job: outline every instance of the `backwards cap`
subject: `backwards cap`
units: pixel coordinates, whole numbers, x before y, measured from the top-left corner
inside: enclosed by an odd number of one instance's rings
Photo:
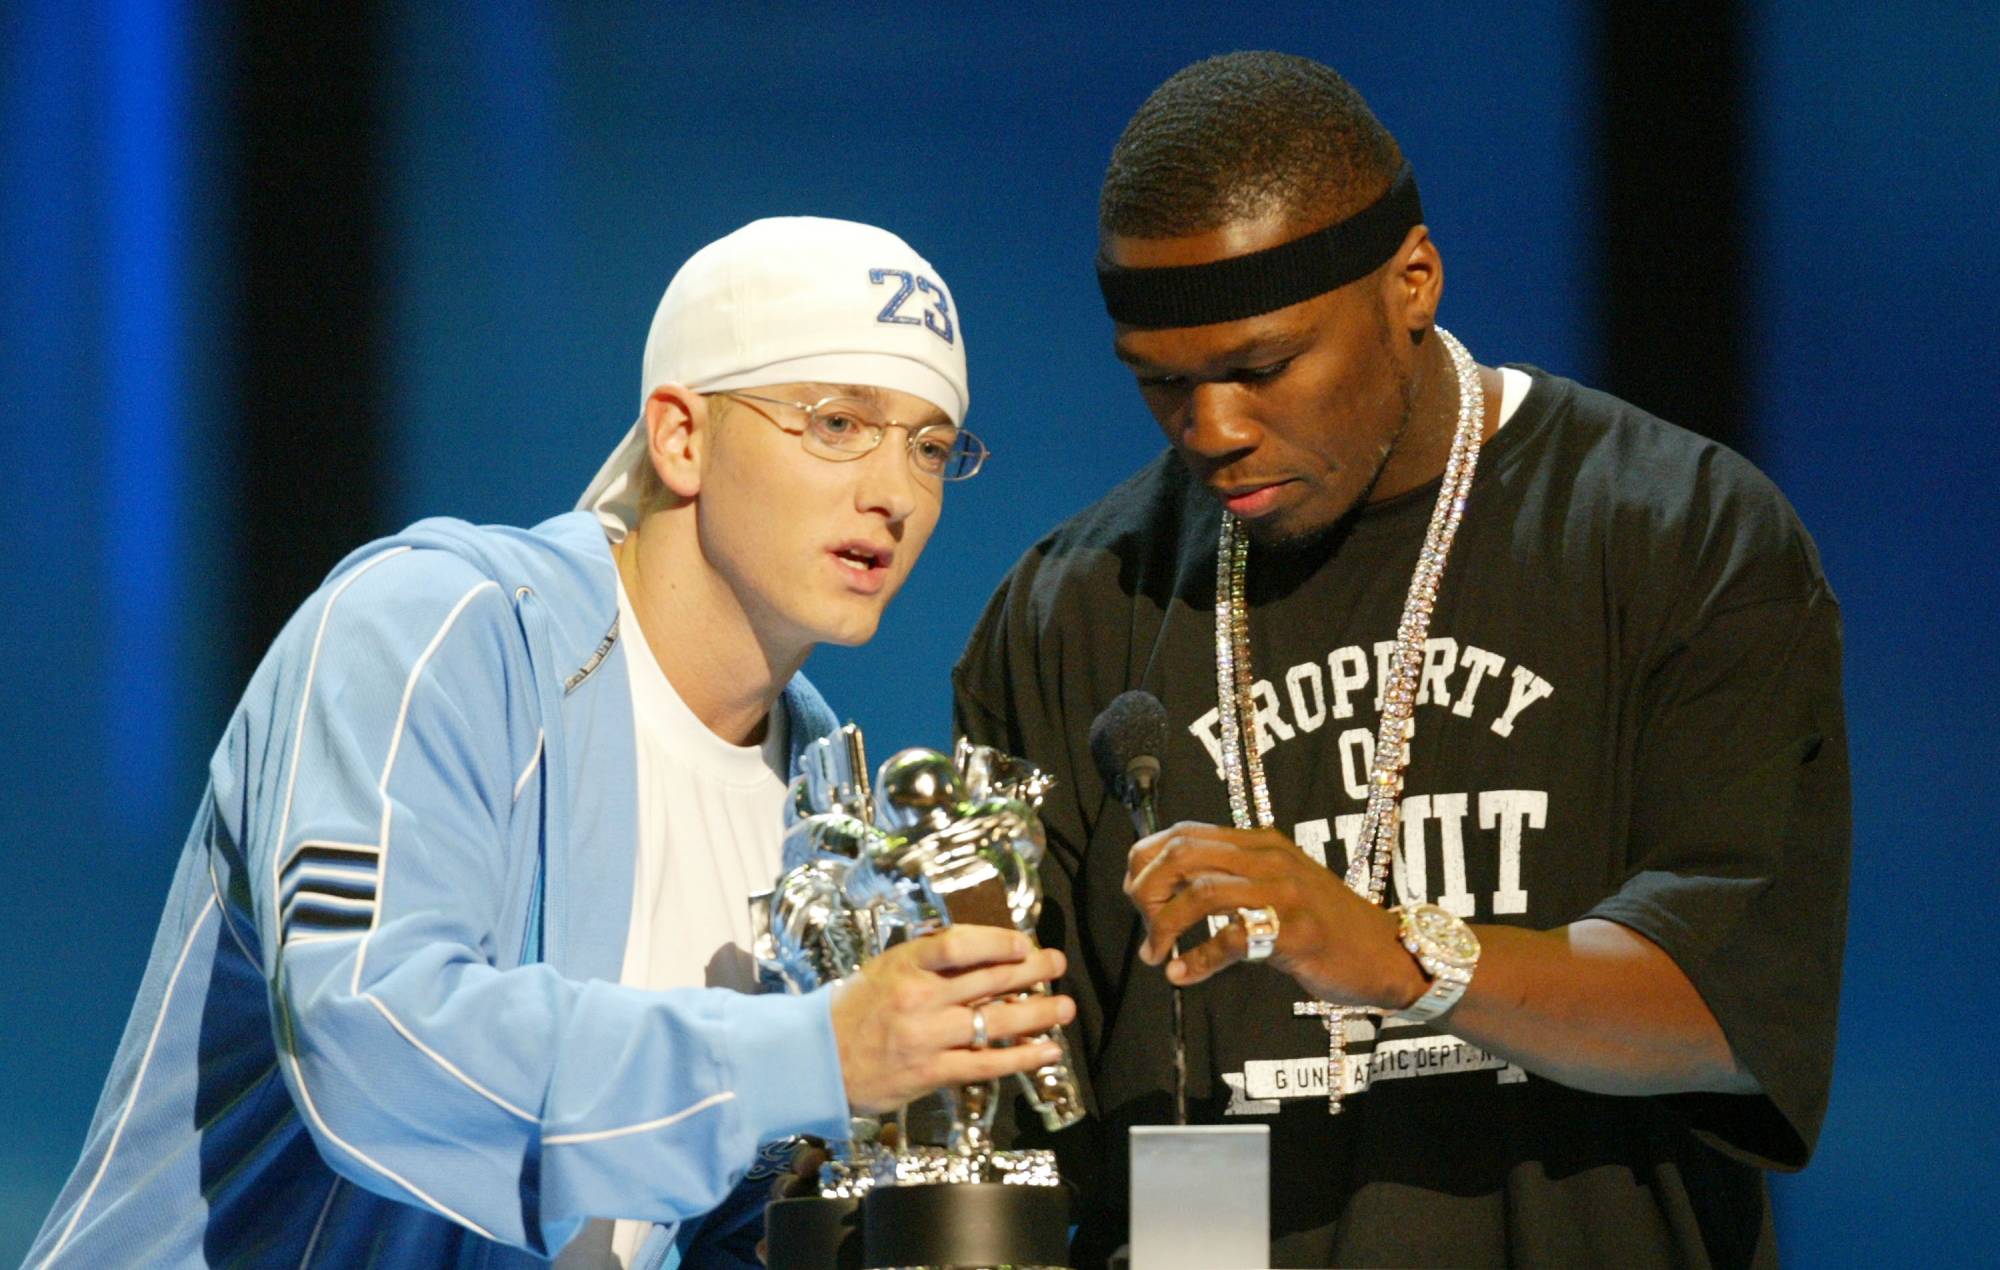
[[[614,538],[637,521],[640,475],[648,460],[643,405],[660,385],[677,382],[699,392],[793,383],[852,384],[908,392],[934,405],[955,424],[962,423],[969,401],[965,352],[956,306],[937,271],[899,237],[880,228],[837,219],[790,217],[757,220],[702,248],[679,269],[667,287],[652,323],[643,359],[639,417],[591,481],[577,506],[595,511]]]

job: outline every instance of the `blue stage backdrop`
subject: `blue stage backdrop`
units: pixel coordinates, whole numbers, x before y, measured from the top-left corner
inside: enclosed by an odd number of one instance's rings
[[[7,773],[0,803],[0,1019],[0,1125],[0,1264],[18,1260],[71,1164],[125,1019],[212,745],[239,685],[226,682],[228,615],[241,593],[222,539],[228,361],[218,111],[209,76],[218,34],[179,0],[25,0],[0,10],[0,524],[0,591],[11,599],[1,623],[0,766]]]
[[[1991,798],[2000,743],[2000,671],[1983,643],[1994,622],[2000,522],[1991,495],[2000,485],[2000,329],[1992,310],[2000,289],[2000,130],[2000,7],[1962,3],[1928,11],[1847,1],[1778,7],[1760,20],[1753,167],[1758,214],[1745,282],[1758,313],[1752,343],[1763,459],[1813,531],[1842,604],[1856,813],[1855,857],[1836,1086],[1816,1164],[1782,1189],[1781,1227],[1797,1264],[1985,1263],[1996,1256],[2000,1217],[1980,1191],[2000,1129],[1993,1105],[1996,992],[1986,973],[2000,888]]]
[[[1163,5],[1083,22],[1025,5],[969,19],[943,9],[765,4],[696,11],[528,3],[391,5],[380,103],[386,134],[388,494],[393,516],[530,522],[566,508],[635,412],[644,329],[672,268],[701,244],[755,216],[808,212],[876,221],[904,234],[952,282],[972,356],[972,424],[996,451],[989,473],[950,494],[943,526],[873,646],[821,652],[808,669],[881,748],[948,742],[947,671],[982,603],[1018,553],[1161,445],[1109,343],[1090,272],[1096,183],[1119,126],[1170,71],[1210,52],[1264,46],[1315,56],[1345,70],[1406,145],[1448,268],[1444,319],[1484,361],[1521,360],[1590,379],[1599,367],[1590,7],[1546,0],[1473,13],[1468,6]],[[1848,3],[1760,6],[1750,24],[1754,225],[1745,270],[1757,449],[1817,534],[1846,615],[1857,815],[1856,887],[1836,1097],[1816,1164],[1778,1187],[1782,1236],[1796,1264],[1901,1262],[1916,1248],[1970,1260],[1993,1245],[2000,1219],[1969,1195],[1993,1135],[1984,1074],[1995,1006],[1980,942],[1995,900],[1994,832],[1975,810],[1994,743],[1995,662],[1976,643],[1993,610],[1996,334],[1988,307],[2000,288],[1991,210],[2000,204],[2000,21],[1986,5],[1945,6],[1919,20]],[[4,758],[0,1103],[0,1262],[19,1258],[74,1158],[129,1005],[210,746],[239,686],[218,643],[245,588],[222,494],[241,484],[226,442],[232,373],[227,189],[214,179],[226,135],[214,88],[230,35],[176,0],[21,0],[0,21],[0,484],[5,491]]]

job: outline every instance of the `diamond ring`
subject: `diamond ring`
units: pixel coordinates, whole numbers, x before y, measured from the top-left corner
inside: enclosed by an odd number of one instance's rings
[[[1280,929],[1279,920],[1273,908],[1241,906],[1236,910],[1245,929],[1247,942],[1246,961],[1262,961],[1271,956],[1278,938]]]
[[[982,1009],[978,1007],[971,1007],[972,1035],[969,1047],[974,1050],[982,1050],[988,1047],[988,1024]]]

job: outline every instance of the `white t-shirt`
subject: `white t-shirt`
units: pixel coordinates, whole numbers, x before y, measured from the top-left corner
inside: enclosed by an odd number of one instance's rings
[[[1525,372],[1512,367],[1502,367],[1498,369],[1502,380],[1502,397],[1498,426],[1503,426],[1518,410],[1532,382],[1531,377]]]
[[[639,832],[630,927],[620,983],[651,989],[702,986],[757,990],[747,897],[770,888],[780,871],[788,746],[783,708],[773,709],[763,746],[737,746],[711,732],[681,699],[651,653],[621,581],[619,589],[620,620],[634,704]]]
[[[788,749],[787,721],[782,706],[773,709],[762,746],[736,746],[710,731],[677,694],[648,647],[621,578],[618,589],[620,623],[633,699],[638,782],[638,837],[629,931],[619,983],[648,990],[702,986],[756,991],[747,897],[771,887],[780,870]],[[600,1270],[629,1266],[652,1227],[648,1221],[593,1221],[558,1257],[557,1270]]]

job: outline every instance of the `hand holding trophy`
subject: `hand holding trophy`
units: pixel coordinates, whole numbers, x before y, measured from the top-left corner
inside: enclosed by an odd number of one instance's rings
[[[854,1117],[848,1142],[830,1144],[817,1199],[776,1200],[768,1212],[771,1265],[835,1264],[835,1245],[861,1209],[865,1265],[1062,1264],[1068,1204],[1049,1151],[996,1151],[991,1133],[1000,1079],[1013,1074],[1047,1128],[1061,1128],[1083,1117],[1083,1105],[1060,1026],[1074,1011],[1046,982],[1062,970],[1061,954],[1034,945],[1044,839],[1037,812],[1049,781],[1028,764],[961,740],[953,757],[922,749],[902,751],[885,763],[871,788],[860,731],[851,725],[807,748],[795,783],[785,871],[771,893],[754,899],[760,969],[788,991],[807,992],[836,981],[835,1024]],[[896,1129],[885,1135],[879,1116],[894,1112]]]

